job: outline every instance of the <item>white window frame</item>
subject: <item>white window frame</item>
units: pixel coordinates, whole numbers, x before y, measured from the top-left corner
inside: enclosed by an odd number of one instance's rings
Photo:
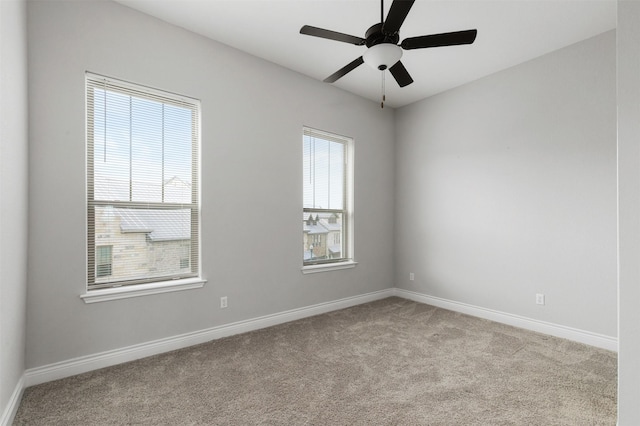
[[[87,177],[87,279],[86,293],[79,296],[87,303],[91,303],[169,292],[199,288],[203,287],[206,281],[202,278],[201,271],[200,241],[201,237],[200,220],[200,198],[201,194],[200,181],[200,143],[201,139],[200,116],[200,101],[195,99],[87,72],[85,76],[86,104]],[[96,251],[95,236],[93,232],[95,225],[95,207],[105,204],[105,200],[95,200],[93,188],[93,168],[94,148],[93,135],[90,130],[93,117],[91,117],[93,97],[89,92],[99,84],[103,84],[105,88],[126,93],[134,96],[163,102],[189,105],[195,113],[195,127],[193,131],[196,139],[192,147],[193,154],[196,158],[192,165],[195,169],[192,176],[195,189],[194,201],[189,205],[192,210],[192,225],[198,229],[192,231],[192,241],[195,234],[195,240],[192,244],[191,257],[194,267],[190,273],[176,277],[160,277],[156,279],[144,279],[116,282],[109,286],[98,286],[94,285],[96,266]],[[127,202],[114,202],[122,207],[126,207]],[[130,204],[140,204],[134,202]]]
[[[344,195],[344,210],[325,209],[305,208],[303,205],[303,217],[309,216],[307,214],[326,212],[324,213],[338,212],[343,214],[343,218],[342,247],[345,252],[340,259],[328,259],[321,262],[306,262],[302,259],[302,273],[306,274],[331,271],[352,268],[357,265],[354,255],[354,144],[354,139],[350,137],[344,136],[313,128],[304,125],[302,139],[304,143],[304,136],[311,136],[335,142],[343,143],[345,147],[345,172]]]

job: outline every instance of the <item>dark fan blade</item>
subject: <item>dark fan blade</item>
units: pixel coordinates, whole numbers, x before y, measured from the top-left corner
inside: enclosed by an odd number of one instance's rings
[[[399,85],[400,87],[404,87],[412,83],[413,80],[404,66],[399,60],[396,64],[389,68],[389,70]]]
[[[365,39],[358,37],[346,34],[324,29],[306,25],[299,30],[301,34],[313,36],[328,39],[347,43],[357,45],[365,45]]]
[[[383,33],[391,35],[397,33],[407,16],[415,0],[394,0],[391,6],[382,28]]]
[[[361,56],[356,59],[333,74],[325,79],[324,82],[331,83],[336,81],[363,63],[365,62]]]
[[[477,34],[477,29],[462,31],[438,34],[414,37],[404,39],[400,45],[404,50],[418,49],[445,46],[469,44],[473,43]]]

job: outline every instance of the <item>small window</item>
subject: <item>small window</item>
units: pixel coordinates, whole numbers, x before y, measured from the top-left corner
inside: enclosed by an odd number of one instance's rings
[[[112,275],[112,246],[97,246],[96,249],[96,277],[104,277]]]
[[[345,262],[353,259],[352,251],[353,241],[348,238],[352,228],[352,193],[351,189],[352,151],[353,139],[308,128],[304,128],[303,135],[303,266],[327,263]]]
[[[88,290],[165,281],[199,276],[199,177],[198,165],[199,143],[199,101],[170,93],[87,73],[86,78],[87,160]]]

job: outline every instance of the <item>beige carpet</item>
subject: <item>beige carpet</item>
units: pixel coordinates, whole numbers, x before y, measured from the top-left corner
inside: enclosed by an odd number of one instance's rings
[[[437,425],[616,425],[616,378],[617,362],[615,353],[507,326],[398,298],[379,301],[216,341],[32,387],[26,390],[14,424],[21,425]]]

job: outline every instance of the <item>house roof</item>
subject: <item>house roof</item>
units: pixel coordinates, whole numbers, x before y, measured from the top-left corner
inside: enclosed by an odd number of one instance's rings
[[[333,216],[333,213],[317,213],[303,212],[303,232],[307,233],[311,235],[318,234],[325,234],[329,232],[336,232],[341,230],[341,223],[330,223],[329,219]],[[318,221],[314,220],[313,223],[310,223],[310,216]]]
[[[128,209],[116,208],[113,212],[121,218],[120,228],[122,233],[148,233],[149,238],[153,241],[162,241],[185,240],[190,239],[191,233],[191,211],[186,209],[176,210],[158,210]]]

